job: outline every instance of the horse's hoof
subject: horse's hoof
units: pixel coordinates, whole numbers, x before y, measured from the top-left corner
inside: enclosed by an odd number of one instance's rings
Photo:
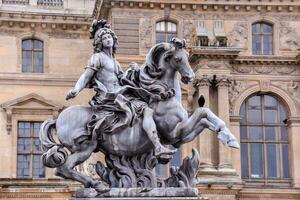
[[[239,149],[240,147],[239,143],[235,140],[232,140],[228,142],[228,146],[234,148]]]

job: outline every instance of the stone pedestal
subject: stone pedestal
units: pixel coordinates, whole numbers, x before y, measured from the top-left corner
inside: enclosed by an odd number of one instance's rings
[[[108,198],[102,197],[104,198],[72,198],[68,200],[209,200],[209,198],[205,197],[141,197],[130,197],[114,198],[106,197]]]

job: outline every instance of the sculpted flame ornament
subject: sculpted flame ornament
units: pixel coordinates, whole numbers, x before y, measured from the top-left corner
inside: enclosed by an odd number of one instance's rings
[[[100,21],[94,21],[91,27],[91,37],[94,41],[94,52],[86,67],[84,72],[80,77],[75,86],[66,96],[67,100],[75,97],[83,88],[94,88],[95,94],[90,102],[90,106],[71,106],[61,112],[57,119],[45,121],[41,126],[40,138],[44,152],[42,159],[45,166],[55,168],[55,175],[82,183],[84,187],[76,192],[76,197],[127,196],[197,196],[197,190],[194,186],[194,181],[199,165],[199,155],[196,149],[193,149],[192,158],[185,158],[182,165],[178,168],[172,167],[170,171],[171,176],[163,180],[153,175],[153,170],[158,163],[167,164],[176,150],[169,149],[166,145],[172,145],[175,149],[195,138],[206,128],[215,132],[224,145],[239,148],[239,143],[222,121],[207,108],[203,107],[205,100],[201,96],[199,100],[199,106],[189,118],[181,103],[181,92],[179,82],[176,78],[177,71],[181,76],[181,81],[186,84],[192,81],[194,77],[194,73],[188,61],[188,54],[185,48],[185,40],[174,38],[168,43],[160,43],[151,48],[143,65],[139,67],[136,63],[132,63],[127,71],[123,72],[119,64],[114,57],[118,41],[116,36],[105,20]],[[95,179],[77,172],[74,167],[84,162],[95,152],[100,151],[105,154],[106,166],[98,160],[95,169],[100,179]],[[58,144],[55,136],[59,140]]]

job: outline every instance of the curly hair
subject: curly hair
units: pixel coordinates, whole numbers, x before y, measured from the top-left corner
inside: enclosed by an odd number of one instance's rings
[[[111,24],[108,24],[106,20],[98,20],[100,21],[94,20],[91,25],[90,28],[89,33],[90,31],[90,39],[94,39],[93,43],[94,49],[94,53],[96,53],[102,51],[103,47],[102,42],[102,36],[106,34],[110,34],[112,36],[114,44],[113,45],[113,56],[115,53],[117,48],[118,42],[118,40],[116,34],[111,30],[110,25]]]

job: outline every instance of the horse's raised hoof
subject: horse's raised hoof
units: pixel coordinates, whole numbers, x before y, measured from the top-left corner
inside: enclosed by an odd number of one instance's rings
[[[239,149],[240,147],[239,143],[235,140],[230,140],[227,144],[229,145],[227,146],[234,148]]]

